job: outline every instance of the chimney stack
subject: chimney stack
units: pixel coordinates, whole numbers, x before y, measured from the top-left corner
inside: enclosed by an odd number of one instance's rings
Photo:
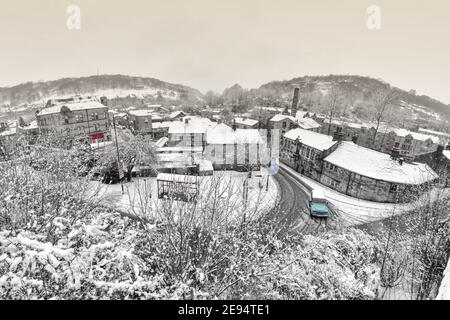
[[[236,131],[237,129],[236,121],[234,118],[232,127],[233,131]]]
[[[399,158],[400,154],[400,143],[396,142],[395,142],[392,148],[391,153],[391,159],[396,160]]]
[[[338,131],[337,140],[339,143],[343,141],[343,136],[344,136],[343,132],[340,131],[339,133]]]
[[[108,101],[106,96],[102,96],[100,99],[100,103],[105,106],[108,106]]]
[[[341,142],[343,141],[343,137],[344,135],[342,131],[342,130],[343,129],[338,127],[336,131],[333,135],[333,140],[331,141],[336,141],[340,143]]]
[[[299,98],[299,88],[295,88],[294,90],[294,94],[293,101],[291,109],[291,116],[295,117],[297,113],[297,110]]]

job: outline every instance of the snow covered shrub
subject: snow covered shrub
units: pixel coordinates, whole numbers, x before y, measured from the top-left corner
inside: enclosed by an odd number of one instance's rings
[[[320,236],[307,236],[303,238],[291,239],[291,244],[286,245],[284,249],[275,251],[273,255],[267,255],[258,263],[254,265],[251,276],[241,280],[242,286],[236,287],[229,292],[229,298],[274,299],[373,299],[377,288],[378,274],[378,268],[376,264],[376,259],[379,249],[377,241],[358,230],[351,229],[338,233],[323,234]]]
[[[85,175],[91,165],[89,151],[75,147],[64,151],[45,145],[34,148],[28,155],[13,161],[0,164],[2,171],[0,178],[0,292],[0,299],[249,299],[362,299],[373,298],[377,285],[378,242],[362,232],[350,229],[335,233],[305,236],[288,232],[291,228],[276,209],[269,211],[260,209],[257,202],[250,206],[243,201],[242,193],[238,193],[218,179],[212,181],[200,201],[193,203],[170,201],[151,210],[151,217],[131,214],[127,217],[103,206],[101,198]]]

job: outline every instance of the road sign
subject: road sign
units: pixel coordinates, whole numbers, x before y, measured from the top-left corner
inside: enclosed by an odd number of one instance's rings
[[[279,160],[277,156],[272,156],[272,157],[269,168],[269,175],[274,175],[278,172],[279,166]]]

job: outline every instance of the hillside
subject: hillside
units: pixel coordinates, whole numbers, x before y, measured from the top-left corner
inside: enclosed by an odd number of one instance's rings
[[[6,88],[0,88],[0,108],[9,109],[10,106],[12,111],[21,111],[41,105],[49,99],[57,97],[77,95],[89,95],[106,96],[110,99],[121,97],[126,97],[166,101],[176,101],[178,100],[196,102],[202,99],[202,95],[198,90],[182,85],[168,83],[157,79],[122,75],[102,75],[77,78],[66,78],[53,81],[39,82],[29,82],[12,87]]]
[[[330,75],[328,76],[310,76],[300,77],[285,81],[274,81],[263,85],[259,88],[250,90],[250,95],[258,102],[277,100],[289,102],[292,96],[294,87],[299,87],[300,91],[301,103],[307,106],[316,106],[326,103],[326,95],[333,87],[337,87],[341,90],[343,99],[342,104],[346,105],[355,111],[360,107],[369,104],[375,91],[390,86],[384,81],[367,77],[348,75]],[[400,98],[397,106],[410,120],[441,121],[445,119],[450,119],[450,106],[424,95],[420,96],[416,95],[415,90],[407,91],[397,88],[399,90]]]

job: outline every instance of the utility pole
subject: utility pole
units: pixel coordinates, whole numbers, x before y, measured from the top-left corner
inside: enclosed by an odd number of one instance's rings
[[[115,115],[113,115],[113,123],[115,135],[116,148],[117,154],[117,164],[119,177],[120,179],[122,194],[124,194],[123,179],[123,166],[121,162],[118,144],[117,132],[116,127],[115,119]]]

